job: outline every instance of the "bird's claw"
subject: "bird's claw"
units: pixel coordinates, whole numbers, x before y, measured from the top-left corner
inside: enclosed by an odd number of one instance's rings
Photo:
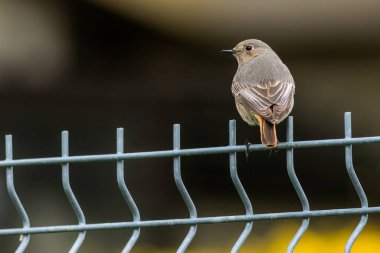
[[[246,158],[247,162],[248,161],[249,155],[249,148],[251,144],[248,140],[245,140],[244,144],[246,148],[245,152]]]
[[[277,147],[279,146],[277,146],[271,149],[270,150],[269,157],[271,157],[272,152],[275,154],[279,152],[281,150]]]

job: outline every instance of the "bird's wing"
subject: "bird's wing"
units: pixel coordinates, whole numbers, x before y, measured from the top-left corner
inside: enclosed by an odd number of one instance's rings
[[[275,81],[267,81],[257,84],[241,84],[235,81],[232,86],[232,91],[235,97],[235,99],[245,106],[245,107],[250,109],[261,115],[263,118],[272,123],[275,123],[283,119],[290,110],[293,104],[294,86],[294,82],[291,80],[279,80]]]

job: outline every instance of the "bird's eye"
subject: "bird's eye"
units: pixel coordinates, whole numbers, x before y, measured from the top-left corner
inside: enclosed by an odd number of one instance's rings
[[[251,45],[247,45],[246,47],[245,45],[245,50],[247,51],[251,51],[253,47]]]

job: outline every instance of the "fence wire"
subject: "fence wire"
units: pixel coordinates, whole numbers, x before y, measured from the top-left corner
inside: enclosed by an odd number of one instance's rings
[[[0,236],[11,235],[20,235],[20,243],[15,252],[24,252],[27,247],[32,234],[71,232],[78,232],[78,238],[74,241],[69,253],[78,252],[84,240],[87,231],[97,230],[132,229],[132,235],[121,252],[125,253],[131,251],[139,238],[141,228],[148,227],[173,226],[189,226],[189,231],[178,248],[177,252],[185,252],[197,232],[197,225],[236,222],[244,222],[245,226],[241,234],[232,247],[231,252],[238,252],[251,232],[255,221],[264,220],[289,219],[303,219],[300,227],[289,243],[287,253],[293,252],[297,244],[307,230],[311,218],[316,217],[354,215],[360,215],[360,221],[347,241],[344,249],[345,253],[351,252],[352,246],[367,223],[368,215],[374,213],[380,213],[380,206],[369,207],[366,195],[354,170],[352,155],[352,145],[374,143],[380,143],[380,137],[370,137],[352,138],[351,113],[347,112],[344,116],[345,132],[345,138],[341,139],[298,141],[293,141],[293,118],[289,116],[287,127],[287,141],[278,145],[277,149],[286,149],[286,162],[289,178],[299,198],[302,207],[302,211],[254,214],[250,200],[238,176],[236,152],[246,152],[246,147],[242,145],[236,145],[236,123],[234,119],[229,122],[229,145],[220,147],[213,147],[186,149],[180,149],[180,125],[176,124],[173,127],[173,149],[160,151],[124,153],[124,136],[122,127],[117,129],[116,154],[76,156],[69,156],[68,131],[62,131],[62,157],[55,157],[24,159],[13,159],[12,136],[8,134],[5,139],[6,159],[0,162],[0,167],[6,167],[6,183],[9,196],[22,222],[23,226],[19,228],[0,228]],[[348,175],[361,203],[361,207],[353,208],[318,210],[310,210],[308,199],[296,175],[293,156],[294,149],[324,147],[330,146],[345,146],[345,162]],[[158,157],[168,157],[173,159],[173,170],[174,180],[189,212],[189,218],[157,220],[141,220],[139,210],[124,180],[124,161],[134,159],[146,159]],[[191,156],[210,155],[212,154],[228,154],[231,179],[239,195],[245,210],[245,214],[208,217],[198,217],[196,207],[182,180],[181,173],[181,156]],[[40,165],[52,165],[50,164],[62,165],[62,182],[63,188],[77,218],[78,224],[68,225],[31,227],[27,213],[17,195],[13,179],[13,173],[14,167]],[[84,214],[71,188],[69,178],[69,165],[75,163],[101,162],[104,161],[115,161],[116,165],[118,186],[132,214],[133,221],[87,224]],[[265,145],[249,145],[249,151],[253,152],[269,150]]]

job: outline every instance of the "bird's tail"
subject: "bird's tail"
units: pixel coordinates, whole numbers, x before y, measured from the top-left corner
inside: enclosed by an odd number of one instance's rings
[[[260,127],[261,143],[265,145],[272,148],[276,147],[278,142],[276,133],[276,129],[275,124],[273,124],[269,122],[262,118],[261,117],[260,123]]]

